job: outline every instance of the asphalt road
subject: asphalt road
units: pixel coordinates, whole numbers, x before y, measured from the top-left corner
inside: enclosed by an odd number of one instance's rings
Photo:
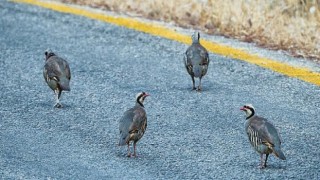
[[[244,62],[210,54],[211,61],[207,75],[203,80],[203,92],[199,93],[191,90],[191,80],[182,63],[183,55],[187,45],[78,16],[59,13],[32,6],[1,1],[0,6],[0,119],[0,179],[234,179],[320,179],[319,122],[320,118],[319,87],[314,85],[267,70]],[[239,109],[244,103],[253,103],[258,114],[269,119],[279,128],[283,141],[283,149],[288,161],[282,161],[272,156],[269,160],[269,168],[262,170],[258,169],[259,156],[251,147],[244,131],[245,115]],[[136,93],[143,90],[151,94],[145,105],[148,116],[148,128],[145,135],[138,144],[138,158],[126,158],[126,147],[118,147],[118,120],[126,109],[133,106]],[[55,109],[53,93],[45,83],[42,74],[44,62],[44,52],[48,47],[62,57],[68,60],[72,71],[71,92],[62,94],[63,109]]]

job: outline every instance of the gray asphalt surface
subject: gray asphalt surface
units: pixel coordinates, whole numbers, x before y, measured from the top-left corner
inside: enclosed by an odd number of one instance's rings
[[[0,1],[0,90],[0,179],[234,179],[320,179],[319,110],[319,87],[247,63],[210,54],[211,62],[207,76],[203,80],[203,93],[191,92],[191,79],[182,64],[183,54],[187,45],[78,16],[59,13],[32,6]],[[258,115],[268,118],[279,128],[283,141],[283,149],[288,161],[281,161],[273,156],[269,159],[269,168],[262,170],[258,169],[259,156],[251,147],[244,131],[245,115],[239,109],[244,103],[252,103],[255,107]],[[124,111],[134,105],[135,94],[142,90],[151,94],[145,105],[148,116],[148,127],[145,135],[138,144],[138,158],[126,158],[126,147],[118,147],[118,120]],[[42,68],[44,64],[44,50],[50,48],[69,61],[72,72],[71,92],[62,94],[63,109],[53,109],[54,101],[53,93],[45,83],[42,74]]]

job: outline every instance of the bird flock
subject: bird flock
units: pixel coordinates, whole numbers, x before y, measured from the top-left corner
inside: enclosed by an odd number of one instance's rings
[[[266,119],[255,114],[255,109],[251,104],[247,104],[240,109],[246,113],[246,118],[245,129],[250,143],[256,152],[260,154],[261,162],[259,165],[260,168],[267,168],[267,160],[269,155],[273,154],[281,160],[287,160],[281,149],[281,139],[279,133],[273,124]],[[118,145],[121,146],[127,145],[127,157],[137,157],[136,148],[136,144],[143,136],[147,127],[147,114],[144,108],[143,101],[150,95],[145,92],[141,92],[136,95],[135,106],[125,111],[119,122],[119,128],[120,136]],[[69,65],[67,61],[60,57],[50,50],[46,50],[45,53],[45,63],[43,73],[44,78],[49,87],[53,90],[55,96],[56,104],[53,106],[58,109],[63,107],[60,101],[62,91],[70,91],[69,83],[71,78],[71,73]],[[207,50],[200,43],[200,32],[194,32],[192,36],[192,43],[185,53],[183,59],[185,67],[192,80],[192,90],[201,91],[201,80],[206,75],[210,61]],[[133,144],[134,151],[131,155],[130,146],[131,141]],[[195,78],[199,78],[199,83],[197,88],[195,84]]]

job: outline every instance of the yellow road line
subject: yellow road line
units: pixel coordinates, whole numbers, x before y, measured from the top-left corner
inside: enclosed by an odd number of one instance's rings
[[[110,16],[99,12],[94,12],[87,10],[58,3],[36,0],[13,0],[13,2],[30,4],[38,6],[60,12],[78,15],[98,20],[132,29],[176,41],[187,44],[191,44],[191,40],[190,36],[185,35],[178,33],[173,30],[163,27],[149,23],[139,21],[131,18],[117,17]],[[314,72],[308,69],[304,68],[294,67],[290,65],[284,63],[250,54],[244,51],[227,46],[204,40],[201,40],[201,43],[211,52],[217,54],[244,61],[260,66],[291,77],[297,78],[316,85],[320,86],[320,73]]]

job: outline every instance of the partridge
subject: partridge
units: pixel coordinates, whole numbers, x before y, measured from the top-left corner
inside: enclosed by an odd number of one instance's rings
[[[195,32],[192,36],[192,44],[186,51],[184,57],[184,63],[188,73],[191,76],[193,85],[192,90],[202,91],[201,90],[201,82],[202,78],[206,75],[208,69],[209,63],[209,56],[207,50],[201,45],[199,41],[200,37],[200,33],[199,32]],[[200,79],[199,80],[199,84],[197,88],[195,86],[195,77]]]
[[[43,75],[45,80],[49,87],[53,90],[55,95],[56,103],[54,107],[59,108],[63,107],[60,103],[60,99],[62,91],[70,91],[70,88],[69,83],[71,78],[71,74],[69,65],[67,61],[60,57],[50,50],[45,51],[45,63],[43,71]]]
[[[145,99],[145,98],[150,95],[144,92],[143,92],[136,94],[136,101],[135,106],[125,111],[122,117],[119,121],[119,129],[120,133],[119,146],[127,145],[128,151],[128,157],[132,156],[131,155],[130,148],[130,142],[133,141],[134,151],[133,157],[134,156],[136,156],[136,146],[137,142],[141,139],[145,132],[147,127],[147,118],[146,111],[145,111],[143,103]]]
[[[274,155],[282,160],[286,160],[286,158],[284,154],[281,149],[281,141],[280,136],[278,131],[273,124],[266,119],[262,117],[255,115],[255,110],[253,106],[249,104],[248,105],[244,105],[240,110],[244,111],[246,114],[246,118],[245,129],[248,136],[249,141],[252,146],[260,155],[261,165],[260,163],[260,168],[265,168],[267,165],[267,161],[269,154],[274,154]],[[264,153],[266,156],[264,160],[263,158]]]

